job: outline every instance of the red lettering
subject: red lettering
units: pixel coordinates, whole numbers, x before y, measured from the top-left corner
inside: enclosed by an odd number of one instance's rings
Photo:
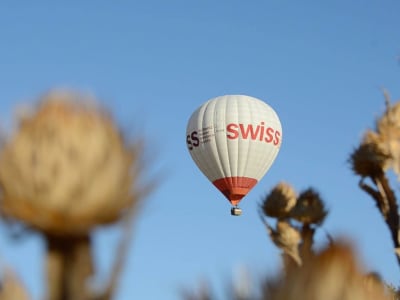
[[[273,143],[274,145],[278,145],[280,141],[280,139],[281,133],[279,131],[275,131],[275,138]]]
[[[262,122],[261,123],[261,127],[259,140],[262,141],[264,136],[264,130],[265,132],[264,124],[266,123]]]
[[[273,138],[274,130],[272,127],[268,127],[265,132],[266,133],[266,137],[265,137],[264,141],[268,143],[272,142]]]
[[[227,136],[230,139],[234,139],[238,138],[239,134],[238,130],[238,125],[233,123],[229,123],[231,124],[228,124],[226,129],[228,133]]]
[[[257,126],[255,131],[254,132],[254,128],[252,124],[248,124],[246,130],[243,124],[239,124],[241,132],[243,139],[247,139],[249,134],[252,140],[256,140],[257,138],[258,133],[260,129],[260,126]]]
[[[226,128],[227,134],[227,138],[231,139],[235,139],[239,138],[255,140],[263,141],[267,143],[272,143],[276,146],[280,144],[281,138],[281,131],[276,130],[272,127],[265,127],[265,122],[260,122],[260,124],[256,126],[252,124],[248,124],[238,123],[239,124],[232,123],[228,124]]]

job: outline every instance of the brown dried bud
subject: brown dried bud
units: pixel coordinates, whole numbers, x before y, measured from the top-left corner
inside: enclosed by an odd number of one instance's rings
[[[131,173],[138,165],[139,146],[126,145],[123,137],[107,113],[86,100],[88,98],[77,94],[61,92],[53,92],[44,97],[35,112],[20,119],[18,130],[6,144],[0,155],[0,179],[3,195],[0,205],[1,210],[8,216],[18,219],[35,228],[57,234],[77,234],[85,232],[94,226],[117,220],[125,209],[132,206],[137,200],[137,195],[132,193],[132,185],[137,174]]]
[[[308,300],[313,299],[336,300],[384,300],[394,299],[387,291],[383,285],[377,281],[366,284],[364,272],[357,260],[355,254],[347,244],[331,245],[329,248],[324,250],[306,263],[300,268],[292,268],[281,281],[270,289],[268,295],[268,299],[275,300]]]
[[[325,209],[324,204],[320,196],[316,191],[310,188],[300,194],[298,198],[295,207],[291,211],[291,217],[296,220],[305,224],[318,224],[322,223],[327,213]]]
[[[364,139],[360,146],[352,153],[349,160],[352,166],[353,172],[363,177],[371,176],[373,177],[385,171],[389,167],[391,160],[391,155],[384,142],[382,141],[380,136],[370,130],[365,133]]]
[[[28,293],[26,288],[21,281],[12,270],[8,269],[2,272],[4,273],[1,279],[0,284],[0,300],[8,300],[12,299],[25,300],[31,299],[30,295]]]
[[[262,204],[262,208],[265,215],[270,217],[274,217],[279,219],[288,217],[290,210],[295,206],[296,202],[296,198],[297,196],[295,191],[292,186],[286,183],[282,182],[276,185],[271,191]]]
[[[287,254],[291,256],[300,266],[301,262],[301,259],[299,254],[298,247],[301,241],[301,235],[299,231],[295,228],[287,221],[279,220],[276,226],[276,230],[270,230],[270,236],[275,245],[281,249]]]
[[[387,101],[387,107],[385,112],[382,117],[378,119],[376,126],[377,133],[379,134],[380,139],[386,150],[390,155],[392,159],[391,161],[391,166],[397,175],[400,175],[400,102],[398,102],[392,106]]]
[[[376,126],[377,132],[381,135],[389,134],[391,133],[398,136],[400,135],[400,101],[391,106],[390,103],[387,103],[387,106],[385,111],[383,115],[377,121]]]

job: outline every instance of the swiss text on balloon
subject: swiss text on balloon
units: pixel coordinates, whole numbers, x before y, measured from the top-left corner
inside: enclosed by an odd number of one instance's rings
[[[227,124],[227,139],[236,139],[238,138],[256,140],[263,141],[267,143],[273,143],[273,145],[279,145],[281,136],[281,132],[271,127],[266,127],[264,122],[262,122],[256,126],[252,124],[246,124],[238,123],[240,124],[233,123]]]
[[[256,141],[260,141],[268,143],[271,143],[276,146],[280,145],[281,136],[281,132],[277,130],[270,126],[266,127],[264,122],[262,122],[256,126],[252,124],[235,123],[231,123],[226,126],[226,137],[231,140],[238,139],[238,138],[245,139],[250,139]],[[216,132],[220,132],[225,130],[217,130],[214,132],[207,128],[207,130],[202,129],[193,131],[187,135],[186,139],[187,145],[189,150],[193,150],[193,148],[197,147],[201,144],[209,142],[212,137],[214,137]]]

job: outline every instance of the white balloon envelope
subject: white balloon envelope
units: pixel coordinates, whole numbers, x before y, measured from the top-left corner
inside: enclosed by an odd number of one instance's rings
[[[243,95],[225,95],[208,100],[193,113],[188,123],[186,133],[186,143],[191,156],[199,168],[204,174],[225,196],[233,206],[237,206],[244,196],[251,190],[270,168],[278,153],[282,142],[282,130],[280,121],[275,111],[266,103],[256,98]]]

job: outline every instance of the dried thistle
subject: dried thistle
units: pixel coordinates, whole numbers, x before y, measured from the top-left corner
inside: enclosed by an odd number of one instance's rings
[[[386,104],[386,109],[382,116],[377,120],[376,124],[376,128],[378,133],[383,135],[392,133],[398,136],[400,133],[400,102],[398,102],[393,105],[390,104],[390,97],[386,94],[385,100]]]
[[[314,259],[307,261],[301,267],[285,269],[285,272],[269,278],[262,283],[260,293],[247,293],[244,297],[240,293],[236,293],[229,285],[225,299],[254,299],[277,300],[386,300],[393,300],[398,299],[396,289],[384,283],[376,273],[366,273],[357,259],[356,254],[351,246],[346,242],[341,241],[330,245],[319,253],[315,255]],[[183,294],[183,299],[192,300],[215,299],[208,288],[202,288],[200,293],[187,293]],[[259,294],[259,296],[252,296],[255,294]]]
[[[44,96],[34,112],[20,119],[17,132],[7,141],[0,154],[0,181],[3,197],[0,203],[0,208],[5,215],[22,221],[28,225],[52,234],[79,234],[87,231],[94,226],[114,221],[120,218],[124,211],[136,204],[138,198],[137,189],[133,189],[137,178],[141,151],[139,144],[128,145],[107,112],[95,105],[92,99],[79,94],[55,91]]]
[[[376,130],[381,140],[384,144],[387,150],[390,154],[392,159],[392,167],[396,174],[400,177],[400,102],[395,103],[394,105],[390,105],[390,100],[388,94],[386,97],[386,110],[382,116],[377,120],[376,126]]]
[[[317,300],[321,299],[328,300],[386,300],[393,299],[387,289],[380,281],[367,278],[356,259],[351,247],[346,244],[342,243],[340,244],[332,245],[306,263],[300,268],[293,268],[278,282],[274,284],[265,285],[266,289],[263,293],[269,297],[262,299],[277,300]]]
[[[299,265],[301,264],[301,259],[299,253],[298,247],[301,241],[301,235],[299,231],[288,222],[283,220],[278,221],[276,226],[276,230],[270,230],[270,236],[275,245],[281,249],[286,254],[293,258],[295,262]]]
[[[291,217],[296,220],[305,224],[318,224],[322,223],[327,214],[323,201],[320,196],[318,192],[311,188],[309,188],[301,193],[298,198],[295,207],[291,211]]]
[[[363,142],[360,145],[351,155],[349,160],[353,169],[354,173],[363,177],[369,177],[367,176],[375,177],[383,172],[389,168],[392,157],[390,153],[384,143],[381,139],[379,135],[372,131],[368,130],[365,134]]]
[[[25,286],[23,284],[13,271],[7,268],[3,271],[3,275],[0,281],[0,300],[9,300],[14,299],[23,300],[27,300],[31,298],[28,293]]]
[[[350,161],[354,172],[363,177],[375,177],[381,174],[391,167],[398,176],[400,176],[400,101],[393,105],[390,104],[390,99],[388,94],[384,91],[386,106],[386,110],[376,122],[376,131],[367,130],[365,134],[362,142],[358,148],[351,154]]]
[[[390,105],[390,98],[387,92],[384,91],[386,106],[386,110],[382,116],[376,121],[376,132],[368,130],[365,135],[363,141],[357,150],[351,155],[350,160],[354,172],[362,177],[359,183],[359,187],[372,197],[375,202],[389,229],[392,239],[397,260],[400,265],[400,252],[399,221],[398,206],[396,196],[391,187],[387,176],[385,172],[391,167],[397,175],[400,176],[400,101],[394,105]],[[365,177],[370,177],[372,186],[364,181]]]
[[[280,182],[274,187],[264,200],[262,204],[262,210],[266,216],[278,218],[278,219],[287,218],[291,209],[295,206],[296,202],[296,198],[297,196],[295,191],[292,186],[284,182]]]

